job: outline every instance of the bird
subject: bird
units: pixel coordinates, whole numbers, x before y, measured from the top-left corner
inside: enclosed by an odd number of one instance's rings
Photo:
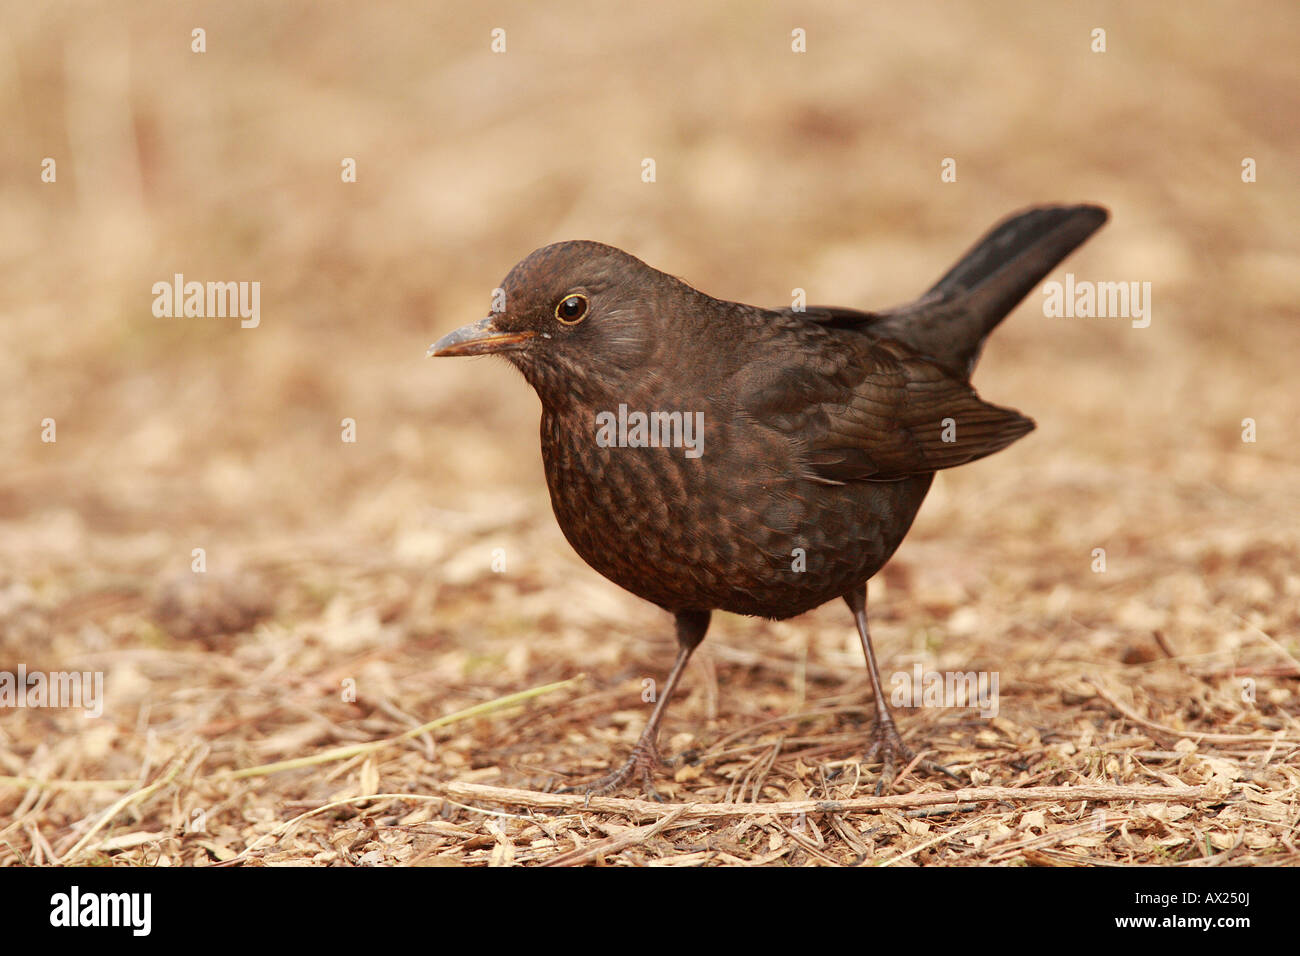
[[[674,615],[677,654],[644,730],[627,759],[594,781],[567,790],[606,795],[638,781],[645,795],[658,799],[653,777],[662,760],[657,743],[669,702],[715,610],[782,621],[841,598],[853,616],[870,677],[875,716],[863,762],[882,765],[875,792],[893,786],[895,763],[915,760],[886,703],[867,619],[867,582],[889,561],[911,526],[937,471],[975,461],[1007,447],[1036,427],[1028,416],[981,400],[969,382],[985,341],[996,326],[1050,271],[1110,218],[1107,209],[1093,204],[1031,206],[993,225],[920,299],[881,311],[819,306],[765,308],[714,298],[612,246],[588,240],[562,241],[539,248],[514,266],[495,293],[492,313],[437,340],[427,352],[436,357],[499,355],[520,371],[541,401],[540,437],[545,476],[557,524],[574,550],[601,576]]]

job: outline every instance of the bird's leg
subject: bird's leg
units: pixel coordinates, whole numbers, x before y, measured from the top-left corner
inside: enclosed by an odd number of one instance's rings
[[[873,647],[870,638],[866,613],[867,589],[865,584],[843,596],[854,615],[867,663],[875,701],[876,719],[871,735],[871,742],[863,760],[872,763],[878,756],[882,762],[882,771],[875,790],[876,796],[892,787],[896,759],[905,764],[915,759],[915,754],[903,741],[885,701],[882,684]],[[945,774],[960,782],[960,778],[944,767],[929,761],[922,761],[925,767]]]
[[[646,796],[654,800],[663,801],[653,786],[653,770],[662,762],[657,746],[659,730],[670,700],[693,651],[703,639],[708,628],[711,611],[683,611],[676,614],[677,655],[662,692],[658,697],[648,723],[634,747],[631,755],[625,763],[610,773],[587,784],[561,788],[556,792],[581,792],[591,795],[604,795],[619,789],[634,775],[638,776]]]

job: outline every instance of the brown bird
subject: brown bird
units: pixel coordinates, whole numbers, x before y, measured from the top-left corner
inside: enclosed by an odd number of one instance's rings
[[[938,470],[983,458],[1030,432],[1035,424],[1017,411],[982,402],[968,382],[988,333],[1060,262],[1108,219],[1107,210],[1093,205],[1032,207],[999,223],[918,301],[877,313],[834,307],[767,309],[715,299],[613,247],[590,241],[567,241],[540,248],[514,267],[503,282],[504,308],[439,340],[429,350],[433,356],[502,355],[521,371],[542,400],[541,443],[549,493],[560,528],[579,555],[610,581],[676,615],[678,654],[647,725],[627,762],[585,789],[607,794],[636,775],[652,797],[660,724],[690,655],[705,636],[713,609],[785,620],[840,596],[854,615],[874,692],[876,719],[865,760],[883,762],[877,791],[892,781],[896,759],[912,760],[887,707],[866,620],[866,584],[901,544]]]

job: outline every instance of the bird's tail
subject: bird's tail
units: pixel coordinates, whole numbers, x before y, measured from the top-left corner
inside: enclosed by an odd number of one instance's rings
[[[920,300],[889,312],[875,327],[969,376],[987,336],[1005,317],[1052,269],[1107,221],[1109,214],[1103,207],[1086,205],[1034,207],[1006,218],[980,239]]]

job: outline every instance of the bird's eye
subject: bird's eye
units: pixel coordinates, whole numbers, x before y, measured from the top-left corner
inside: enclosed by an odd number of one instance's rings
[[[565,324],[576,324],[586,317],[588,309],[588,301],[586,295],[572,294],[561,300],[556,306],[555,313],[558,320]]]

